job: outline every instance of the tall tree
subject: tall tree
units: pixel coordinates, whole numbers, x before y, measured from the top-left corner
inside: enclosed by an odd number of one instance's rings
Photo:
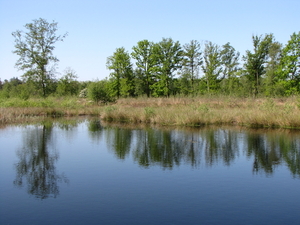
[[[221,74],[222,70],[221,52],[220,48],[218,45],[214,44],[211,42],[207,42],[205,45],[204,54],[203,59],[204,57],[204,63],[202,66],[203,71],[205,75],[206,84],[207,90],[207,92],[211,92],[212,90],[216,90],[218,85],[218,79]]]
[[[221,54],[221,58],[223,69],[223,76],[225,79],[225,88],[230,95],[234,88],[234,85],[237,81],[236,77],[234,76],[239,69],[239,59],[240,53],[235,50],[234,47],[231,46],[229,42],[222,46]]]
[[[287,44],[283,49],[282,52],[282,56],[280,64],[279,71],[283,80],[287,80],[290,82],[291,86],[290,88],[294,89],[295,91],[300,92],[300,32],[296,33],[293,33],[290,39]]]
[[[253,90],[253,94],[256,96],[258,94],[260,85],[261,83],[261,78],[265,73],[265,65],[267,61],[269,54],[269,49],[273,41],[273,34],[266,34],[264,37],[260,36],[252,36],[253,43],[254,47],[254,51],[253,53],[248,50],[246,52],[246,56],[243,57],[243,58],[245,62],[244,66],[247,74],[247,77],[250,83]]]
[[[281,58],[282,46],[279,42],[274,42],[270,45],[269,52],[269,58],[268,62],[266,66],[266,70],[264,82],[265,88],[265,93],[267,96],[271,96],[275,94],[278,94],[276,90],[276,82],[281,81],[279,80],[278,71],[279,67]]]
[[[26,80],[30,80],[34,82],[38,87],[38,89],[42,90],[42,94],[44,97],[49,94],[51,85],[50,85],[54,75],[51,69],[51,63],[55,63],[59,61],[54,55],[53,57],[53,51],[55,48],[54,44],[59,41],[63,41],[67,34],[61,35],[56,35],[57,29],[57,22],[48,23],[45,19],[40,18],[32,22],[25,25],[27,32],[25,32],[18,30],[12,33],[15,39],[15,51],[12,52],[19,56],[16,66],[18,69],[26,71],[23,77]]]
[[[133,51],[131,54],[132,58],[136,60],[136,65],[139,72],[140,77],[145,88],[145,91],[147,95],[147,97],[150,97],[151,93],[151,89],[150,88],[152,84],[153,86],[154,80],[154,71],[155,61],[153,53],[153,43],[148,41],[149,40],[142,40],[137,43],[137,46],[132,47]]]
[[[107,58],[107,68],[114,71],[110,74],[110,75],[113,81],[112,84],[113,95],[117,96],[118,98],[121,96],[133,96],[134,94],[133,72],[129,54],[125,49],[124,47],[120,47],[122,48],[117,48],[113,55]]]
[[[231,46],[229,42],[222,46],[221,57],[222,62],[224,70],[223,68],[223,71],[224,77],[230,79],[237,70],[238,72],[239,59],[240,53],[235,50],[234,47]]]
[[[157,96],[169,96],[171,93],[173,88],[172,86],[173,84],[174,72],[179,69],[182,65],[182,60],[183,56],[181,47],[179,41],[175,42],[170,38],[163,38],[160,42],[155,44],[153,50],[155,55],[156,65],[155,69],[157,73],[157,81],[152,87],[154,91]]]
[[[195,90],[194,83],[196,78],[198,78],[199,72],[199,67],[202,65],[203,61],[202,56],[201,47],[199,42],[195,40],[191,40],[190,43],[184,45],[183,48],[183,57],[184,55],[183,64],[183,73],[187,79],[191,82],[191,87],[193,93]]]

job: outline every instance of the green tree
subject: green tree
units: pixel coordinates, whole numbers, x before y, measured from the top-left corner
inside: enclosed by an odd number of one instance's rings
[[[246,75],[251,85],[251,88],[255,96],[258,94],[260,85],[261,85],[261,78],[265,73],[265,65],[267,62],[269,55],[269,50],[271,45],[273,41],[273,34],[266,34],[264,37],[260,36],[252,36],[253,43],[254,47],[254,51],[253,53],[248,50],[246,52],[246,56],[243,57],[245,63],[244,65],[247,75]]]
[[[183,64],[183,72],[182,77],[184,81],[185,79],[186,84],[190,83],[190,87],[186,87],[193,93],[195,92],[195,81],[198,77],[199,73],[199,69],[203,62],[202,56],[202,52],[200,51],[201,47],[199,42],[195,40],[191,40],[190,43],[184,45],[183,48],[183,57],[184,55]]]
[[[142,40],[144,41],[139,41],[136,46],[132,47],[133,51],[131,54],[132,58],[136,60],[136,64],[138,72],[139,78],[140,78],[142,82],[142,86],[144,86],[147,97],[151,97],[151,90],[150,88],[152,84],[153,86],[154,80],[154,71],[155,61],[153,55],[153,43],[148,41],[149,40]]]
[[[58,84],[56,89],[56,93],[61,96],[72,95],[77,95],[78,90],[79,86],[78,82],[76,80],[78,77],[76,73],[73,69],[69,68],[68,68],[64,71],[64,75],[59,79]]]
[[[281,58],[282,46],[279,42],[274,42],[270,45],[269,52],[269,60],[267,64],[266,65],[266,70],[264,82],[266,96],[273,96],[277,94],[283,94],[281,93],[280,92],[280,88],[276,84],[276,82],[280,81],[278,79],[278,71],[280,63]]]
[[[173,89],[173,80],[175,71],[182,67],[182,61],[183,55],[181,47],[179,41],[175,42],[170,38],[164,38],[158,43],[154,44],[153,50],[155,55],[156,65],[155,69],[157,74],[156,79],[156,83],[152,86],[155,96],[170,96]]]
[[[232,94],[237,83],[238,83],[238,79],[236,78],[236,74],[239,69],[239,59],[240,53],[235,50],[234,47],[231,46],[229,42],[222,46],[221,54],[221,58],[223,70],[223,75],[224,79],[222,82],[226,84],[224,86],[227,93]]]
[[[287,85],[290,93],[296,92],[300,92],[300,32],[292,34],[290,39],[285,47],[283,48],[282,53],[282,57],[280,62],[279,71],[281,80],[286,81],[287,81],[289,85]]]
[[[51,90],[51,84],[53,80],[54,75],[53,71],[54,67],[51,67],[51,62],[55,63],[59,61],[54,55],[53,57],[53,51],[55,48],[54,44],[59,41],[63,41],[67,34],[62,35],[56,35],[57,29],[57,22],[48,23],[45,19],[40,18],[40,19],[35,20],[31,23],[26,24],[25,27],[28,31],[24,33],[23,31],[18,31],[12,33],[15,39],[15,48],[16,50],[12,52],[20,56],[16,64],[18,69],[26,71],[23,77],[26,80],[30,80],[34,82],[39,90],[41,90],[44,97],[48,95]]]
[[[221,56],[221,51],[219,46],[211,42],[207,42],[205,45],[204,53],[203,58],[204,58],[204,62],[202,66],[203,71],[205,75],[206,84],[207,92],[210,93],[217,90],[218,86],[218,82],[222,71],[222,66],[221,68],[222,63]]]
[[[134,96],[135,87],[134,86],[133,71],[129,53],[122,47],[121,48],[117,48],[113,55],[107,58],[107,64],[106,64],[108,69],[113,71],[110,75],[110,76],[112,80],[112,86],[113,94],[117,97],[123,96],[125,97],[130,96]]]

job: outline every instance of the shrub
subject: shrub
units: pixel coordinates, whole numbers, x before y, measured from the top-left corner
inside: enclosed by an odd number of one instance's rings
[[[94,82],[90,83],[87,89],[87,96],[92,100],[98,103],[100,102],[104,103],[113,102],[116,100],[114,98],[110,96],[110,92],[109,87],[107,81],[103,80],[102,81]]]

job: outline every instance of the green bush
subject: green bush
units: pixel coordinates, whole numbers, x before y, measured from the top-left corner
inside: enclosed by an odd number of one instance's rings
[[[104,103],[113,102],[116,100],[110,95],[110,91],[109,86],[107,81],[103,80],[101,81],[99,81],[90,83],[87,89],[87,96],[92,100],[97,103],[101,102]]]

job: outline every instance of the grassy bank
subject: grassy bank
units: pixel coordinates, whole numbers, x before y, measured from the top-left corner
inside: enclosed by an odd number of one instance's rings
[[[63,99],[57,99],[53,98],[29,100],[25,101],[14,99],[4,101],[0,101],[0,123],[20,122],[26,120],[31,120],[37,117],[46,116],[58,117],[61,116],[73,116],[90,115],[97,116],[106,121],[119,121],[133,123],[147,123],[163,125],[192,126],[198,126],[208,124],[227,124],[248,126],[255,127],[272,127],[295,128],[300,128],[300,98],[296,97],[271,99],[267,98],[258,99],[246,98],[212,97],[196,97],[194,98],[142,98],[134,99],[130,98],[124,99],[119,99],[115,104],[107,105],[97,105],[85,100],[75,98]]]

